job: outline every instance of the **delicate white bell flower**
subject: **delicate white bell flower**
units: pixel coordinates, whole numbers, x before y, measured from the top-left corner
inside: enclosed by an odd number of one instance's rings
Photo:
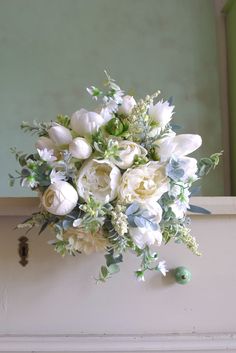
[[[131,114],[133,109],[136,104],[136,102],[134,98],[131,96],[127,95],[125,96],[124,96],[121,104],[118,109],[118,114],[121,114],[127,116]]]
[[[82,159],[86,159],[89,158],[92,153],[92,148],[85,138],[79,137],[77,137],[71,142],[69,146],[69,150],[71,154],[74,158]]]
[[[165,102],[162,100],[158,102],[155,105],[151,104],[149,110],[149,114],[151,118],[152,119],[156,122],[157,122],[159,126],[163,129],[164,129],[171,119],[173,114],[174,114],[173,109],[174,111],[175,106],[170,105],[168,101],[165,101]]]
[[[67,182],[63,181],[59,181],[49,186],[44,193],[42,199],[42,203],[45,209],[50,213],[61,216],[64,215],[68,214],[74,209],[77,204],[78,199],[78,195],[76,191],[72,185]]]
[[[58,124],[55,124],[57,125],[51,127],[48,131],[49,136],[53,142],[56,146],[64,145],[68,145],[72,140],[72,136],[70,130],[63,126]]]
[[[38,140],[35,145],[36,149],[38,149],[42,150],[46,148],[46,149],[50,150],[54,150],[55,148],[55,146],[52,140],[49,138],[45,136],[41,136]]]
[[[105,124],[105,122],[101,115],[95,112],[90,112],[84,109],[80,109],[82,110],[77,111],[72,115],[71,120],[71,126],[73,130],[79,134],[79,135],[84,137],[88,135],[91,135],[97,131],[101,126]]]
[[[161,161],[163,162],[168,160],[169,158],[174,157],[180,157],[185,156],[193,152],[201,146],[202,142],[201,136],[196,134],[182,134],[180,135],[172,136],[161,139],[157,141],[156,140],[157,149],[157,153],[159,156]]]

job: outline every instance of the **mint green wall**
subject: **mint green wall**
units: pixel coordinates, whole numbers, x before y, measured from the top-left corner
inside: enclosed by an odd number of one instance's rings
[[[228,77],[229,85],[229,100],[230,122],[230,133],[231,155],[231,175],[232,191],[232,195],[236,195],[236,1],[232,0],[227,3],[225,11],[226,11],[227,38],[228,60],[228,71],[229,73]]]
[[[21,150],[30,151],[34,139],[22,133],[18,128],[22,120],[30,121],[34,120],[54,119],[57,113],[71,113],[81,107],[89,107],[90,101],[84,89],[88,85],[94,83],[99,85],[103,80],[103,70],[107,69],[122,87],[139,96],[161,89],[164,97],[174,96],[176,107],[175,122],[183,126],[183,132],[199,133],[203,137],[204,145],[197,155],[205,156],[221,149],[221,132],[219,106],[219,82],[217,70],[217,53],[212,0],[0,0],[0,104],[1,124],[0,135],[1,171],[0,196],[25,196],[30,194],[19,188],[9,189],[7,173],[15,170],[16,164],[9,150],[10,146],[16,146]],[[223,195],[223,177],[222,166],[204,181],[203,188],[203,195]]]

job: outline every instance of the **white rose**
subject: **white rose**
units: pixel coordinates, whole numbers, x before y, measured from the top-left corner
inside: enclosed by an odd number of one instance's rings
[[[79,137],[77,137],[71,142],[69,146],[69,150],[71,154],[74,158],[82,159],[86,159],[89,158],[92,153],[92,148],[85,138]]]
[[[135,156],[146,156],[147,152],[147,150],[143,147],[133,142],[125,140],[121,140],[123,141],[118,141],[118,147],[122,149],[120,150],[119,154],[119,157],[122,161],[118,161],[114,159],[112,160],[115,165],[122,169],[126,169],[132,166],[133,165]]]
[[[179,134],[181,135],[172,136],[161,139],[157,141],[156,140],[157,149],[157,153],[159,156],[161,161],[166,161],[170,158],[173,157],[180,157],[185,156],[191,153],[197,149],[201,146],[202,142],[201,136],[194,134]]]
[[[169,188],[168,180],[166,174],[165,165],[161,163],[152,161],[147,164],[131,169],[127,170],[123,175],[121,180],[121,184],[119,190],[119,198],[121,202],[125,203],[129,203],[136,202],[143,203],[151,201],[157,201]]]
[[[150,246],[157,242],[158,245],[161,245],[162,239],[162,235],[159,229],[157,230],[152,230],[148,228],[143,227],[141,228],[130,227],[129,229],[129,233],[134,242],[140,249],[144,249],[146,245],[147,246]]]
[[[168,101],[163,102],[163,99],[156,104],[155,105],[151,104],[149,110],[149,114],[151,118],[152,119],[157,122],[162,129],[168,124],[172,117],[174,108],[176,108],[174,106],[170,105]]]
[[[72,136],[70,130],[65,127],[61,125],[57,124],[57,125],[51,127],[48,131],[49,136],[53,142],[56,146],[64,145],[68,145],[72,140]]]
[[[44,193],[42,199],[42,203],[45,209],[50,213],[61,216],[70,213],[75,207],[77,203],[78,199],[78,195],[76,191],[73,187],[72,185],[67,182],[63,181],[59,181],[49,186]]]
[[[121,174],[119,169],[111,162],[107,160],[98,160],[92,159],[85,162],[82,166],[79,171],[77,182],[77,189],[79,194],[83,199],[87,200],[91,196],[98,201],[102,203],[106,203],[113,200],[117,197],[118,189],[120,182]]]
[[[55,146],[53,142],[50,138],[43,136],[41,136],[36,143],[35,146],[37,149],[42,150],[46,149],[49,150],[54,150],[55,148]]]
[[[82,110],[77,111],[72,115],[71,120],[71,128],[81,136],[91,135],[92,134],[96,132],[105,122],[101,115],[98,115],[100,114],[94,112],[90,112],[84,109],[80,109]]]
[[[121,114],[127,116],[131,114],[133,109],[136,104],[136,102],[134,98],[131,96],[127,95],[125,96],[124,96],[121,104],[118,109],[118,114]]]

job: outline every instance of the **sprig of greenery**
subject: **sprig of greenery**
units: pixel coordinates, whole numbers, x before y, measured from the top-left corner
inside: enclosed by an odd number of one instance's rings
[[[220,160],[221,155],[222,157],[223,151],[220,151],[222,152],[212,154],[209,158],[201,158],[199,162],[198,163],[198,176],[200,177],[204,177],[202,176],[206,175],[219,164]]]
[[[23,131],[26,132],[30,132],[32,135],[37,134],[39,137],[44,136],[48,136],[48,131],[50,127],[52,127],[53,122],[38,122],[34,120],[33,123],[26,122],[22,122],[21,126],[20,126]]]

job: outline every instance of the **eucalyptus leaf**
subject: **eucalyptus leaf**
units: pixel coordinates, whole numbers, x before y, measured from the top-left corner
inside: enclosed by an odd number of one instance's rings
[[[208,210],[204,208],[199,206],[193,205],[190,204],[189,211],[193,213],[207,214],[211,214],[212,213]]]

